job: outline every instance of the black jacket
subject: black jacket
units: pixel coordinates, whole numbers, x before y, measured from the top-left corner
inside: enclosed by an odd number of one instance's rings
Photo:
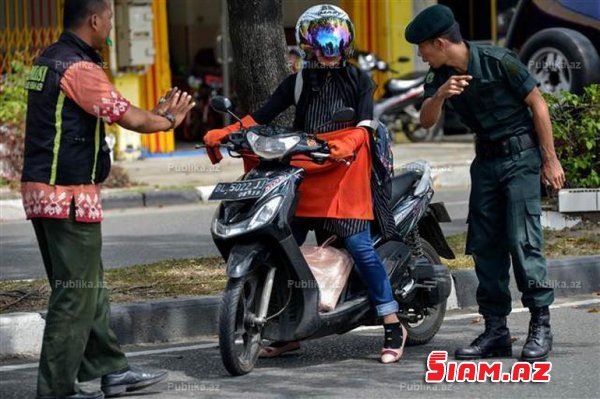
[[[67,69],[76,62],[89,61],[102,65],[102,59],[96,51],[72,33],[64,31],[56,43],[45,49],[36,60],[26,84],[28,91],[24,161],[22,182],[38,182],[54,185],[72,185],[100,183],[106,179],[110,169],[109,149],[105,141],[104,122],[96,116],[87,113],[61,91],[60,80]]]
[[[356,122],[373,118],[373,92],[375,85],[369,76],[352,65],[348,64],[342,68],[324,69],[305,69],[301,71],[303,79],[303,89],[296,108],[293,128],[304,130],[305,115],[311,98],[325,82],[327,72],[331,72],[343,94],[345,104],[355,109],[356,115]],[[273,94],[261,108],[252,114],[253,119],[260,124],[268,124],[277,116],[295,103],[294,92],[295,92],[296,74],[292,74],[282,81]]]

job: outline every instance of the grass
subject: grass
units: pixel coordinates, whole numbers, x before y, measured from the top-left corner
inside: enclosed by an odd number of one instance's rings
[[[109,292],[111,301],[117,303],[122,302],[141,301],[169,297],[191,296],[215,294],[223,290],[226,282],[225,267],[224,261],[220,258],[212,257],[192,259],[163,261],[147,265],[141,265],[109,270],[105,271],[105,284]],[[20,311],[45,309],[50,293],[50,286],[45,279],[22,281],[0,281],[0,313]]]
[[[222,291],[226,284],[225,263],[220,257],[201,258],[163,261],[147,265],[132,266],[105,271],[105,283],[113,303],[144,301],[155,299],[216,294]],[[45,309],[50,293],[50,287],[45,279],[38,280],[0,281],[0,313],[39,310]],[[544,232],[546,242],[545,253],[548,258],[568,256],[600,255],[600,227],[595,227],[557,232],[548,230]],[[448,237],[449,244],[458,259],[442,261],[451,269],[467,269],[475,267],[472,258],[464,254],[466,234],[459,234]]]

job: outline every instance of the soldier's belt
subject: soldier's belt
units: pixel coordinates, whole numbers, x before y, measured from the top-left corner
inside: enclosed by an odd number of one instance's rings
[[[490,159],[510,156],[535,147],[538,145],[532,134],[527,133],[495,141],[477,139],[476,144],[476,153],[478,157]]]

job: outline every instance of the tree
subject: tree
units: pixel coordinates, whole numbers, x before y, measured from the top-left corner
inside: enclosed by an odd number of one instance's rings
[[[242,116],[258,109],[276,88],[281,81],[289,74],[286,61],[287,57],[287,50],[282,20],[282,0],[228,0],[229,30],[233,56],[235,86]],[[289,113],[275,122],[284,125],[291,125],[291,119]]]

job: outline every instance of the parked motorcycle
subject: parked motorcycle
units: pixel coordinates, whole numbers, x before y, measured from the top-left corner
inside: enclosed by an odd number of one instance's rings
[[[190,141],[201,141],[208,130],[219,128],[223,126],[223,120],[221,115],[220,115],[210,107],[210,100],[214,97],[222,93],[223,85],[223,79],[221,76],[208,73],[204,73],[201,78],[190,75],[187,82],[192,90],[192,95],[196,104],[188,113],[182,125],[182,135],[185,140]]]
[[[397,78],[390,79],[384,83],[384,92],[381,98],[376,101],[374,107],[374,118],[384,123],[390,132],[403,132],[413,142],[429,141],[443,134],[441,119],[435,126],[428,129],[420,127],[420,110],[423,100],[425,72],[416,72]],[[359,52],[355,53],[358,67],[372,76],[374,72],[389,72],[398,73],[384,61],[380,59],[373,53]],[[408,58],[400,57],[397,62],[407,62]]]
[[[420,110],[423,102],[425,71],[417,71],[387,80],[384,85],[384,92],[381,98],[377,100],[374,106],[374,117],[384,123],[390,132],[402,131],[413,142],[420,142],[438,140],[445,134],[461,134],[468,133],[468,129],[446,103],[443,114],[435,125],[429,128],[422,128],[420,121]],[[384,61],[378,58],[376,54],[357,51],[356,58],[358,67],[372,76],[375,71],[398,73]],[[408,62],[410,58],[400,57],[397,61],[401,63]]]
[[[262,340],[286,341],[303,340],[344,333],[362,325],[375,325],[380,323],[370,304],[366,289],[354,269],[334,309],[328,312],[319,312],[319,287],[289,227],[298,201],[297,191],[305,175],[304,169],[290,165],[301,155],[317,163],[330,162],[329,146],[314,135],[293,129],[266,125],[247,127],[242,126],[241,131],[230,134],[226,143],[221,145],[231,156],[238,157],[241,152],[258,156],[259,164],[235,182],[218,184],[209,199],[221,201],[215,214],[211,229],[213,240],[227,263],[228,282],[224,291],[219,316],[219,345],[223,364],[230,374],[237,376],[252,372],[258,357]],[[451,286],[451,277],[446,267],[440,264],[440,257],[455,258],[442,233],[438,223],[451,221],[443,204],[429,204],[433,194],[430,168],[425,161],[405,165],[406,172],[394,177],[392,199],[397,230],[402,239],[385,241],[379,231],[373,231],[374,245],[386,268],[395,296],[401,307],[399,317],[408,326],[408,344],[424,344],[433,338],[442,323]],[[227,113],[242,122],[231,110],[231,102],[225,97],[215,97],[211,102],[216,111]],[[342,108],[334,114],[330,123],[352,121],[355,114],[353,108]]]

